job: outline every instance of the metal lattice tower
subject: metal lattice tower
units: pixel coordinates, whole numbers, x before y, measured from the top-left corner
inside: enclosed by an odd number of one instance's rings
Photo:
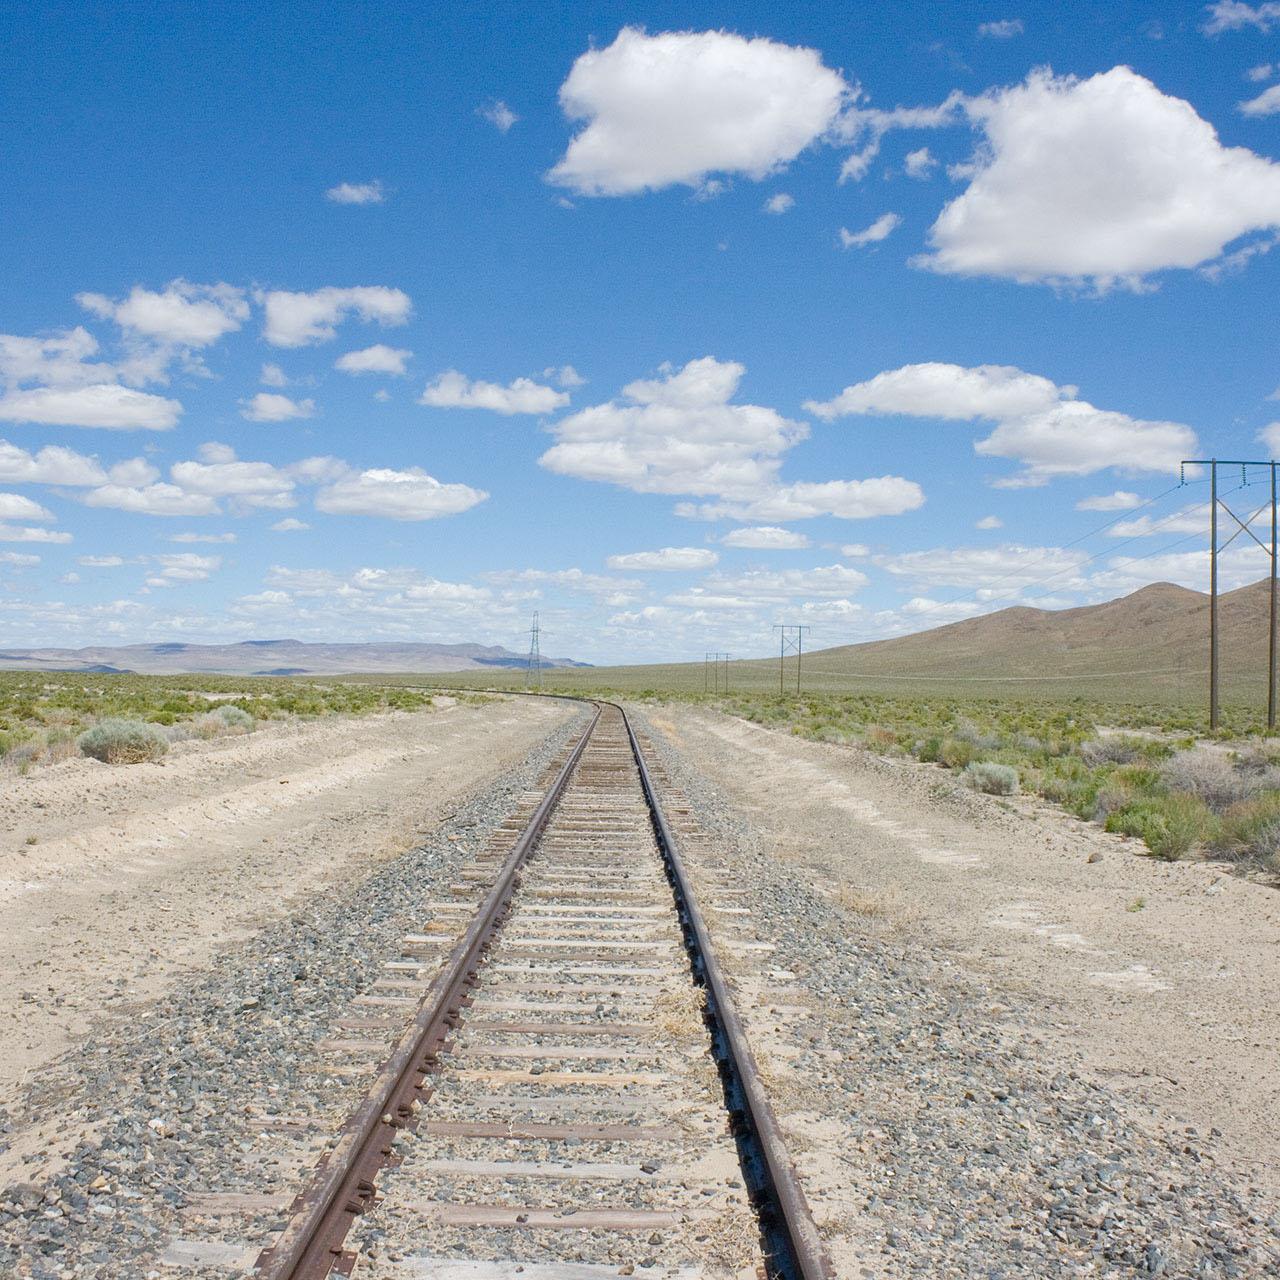
[[[801,691],[801,674],[804,634],[812,628],[807,624],[775,624],[773,629],[780,634],[779,669],[779,691],[781,696],[785,691],[784,679],[785,659],[788,653],[794,653],[796,657],[796,683],[795,690],[797,694]]]
[[[540,633],[539,614],[535,610],[530,631],[531,640],[527,668],[527,683],[542,686],[542,662],[540,652]]]

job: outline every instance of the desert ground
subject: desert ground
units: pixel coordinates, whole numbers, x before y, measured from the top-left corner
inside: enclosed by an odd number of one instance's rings
[[[936,767],[789,735],[700,706],[651,702],[636,709],[682,794],[695,878],[717,875],[741,896],[713,919],[798,1168],[841,1279],[919,1275],[1045,1275],[1190,1274],[1193,1259],[1222,1256],[1221,1276],[1270,1275],[1280,1196],[1274,1156],[1280,1136],[1275,992],[1280,989],[1280,897],[1207,862],[1163,863],[1035,798],[978,795]],[[342,941],[325,930],[369,889],[371,931],[389,945],[405,929],[402,906],[439,892],[475,852],[470,832],[498,824],[582,712],[564,701],[495,698],[479,704],[440,699],[431,711],[265,725],[251,735],[181,743],[160,763],[112,767],[79,758],[6,779],[0,802],[3,982],[0,986],[0,1102],[11,1126],[0,1157],[0,1243],[11,1232],[20,1276],[88,1274],[116,1246],[100,1243],[82,1272],[40,1269],[63,1246],[31,1212],[46,1178],[100,1176],[112,1192],[128,1184],[119,1134],[151,1124],[153,1055],[180,1041],[182,1069],[209,1081],[204,1128],[179,1141],[183,1175],[217,1188],[239,1099],[235,1063],[250,1064],[266,1032],[241,1016],[277,961],[315,984],[318,1013],[349,986]],[[405,871],[412,849],[444,847],[426,884]],[[168,1229],[142,1226],[135,1247],[142,1257]],[[305,1151],[278,1176],[289,1186],[315,1156]],[[280,1091],[313,1087],[289,1064]],[[229,1010],[234,1029],[209,1025],[207,1009]],[[134,1196],[130,1224],[152,1212]],[[483,820],[458,815],[478,802]]]

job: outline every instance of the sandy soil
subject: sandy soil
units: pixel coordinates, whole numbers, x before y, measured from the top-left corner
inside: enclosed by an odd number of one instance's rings
[[[27,1074],[84,1037],[98,1019],[131,1016],[218,951],[289,912],[294,904],[411,847],[416,833],[430,828],[574,713],[566,704],[516,699],[479,705],[446,704],[431,711],[264,726],[250,736],[180,744],[160,763],[112,767],[82,758],[0,781],[0,1105],[14,1096]]]
[[[1004,801],[959,790],[945,770],[877,758],[858,749],[811,742],[708,711],[672,705],[650,712],[650,722],[746,815],[766,850],[861,916],[869,930],[888,929],[1011,992],[1011,1006],[1032,1011],[1043,1039],[1123,1096],[1133,1122],[1153,1133],[1173,1135],[1190,1127],[1217,1158],[1248,1174],[1272,1196],[1280,1195],[1280,1080],[1275,1069],[1280,1048],[1280,892],[1230,876],[1210,863],[1163,864],[1138,854],[1138,843],[1113,837],[1030,797]]]

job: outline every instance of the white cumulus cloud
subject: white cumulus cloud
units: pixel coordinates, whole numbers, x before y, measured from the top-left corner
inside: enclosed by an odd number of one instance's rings
[[[548,178],[583,195],[621,195],[681,184],[701,188],[711,174],[743,174],[757,181],[782,168],[830,128],[850,90],[840,75],[824,65],[817,51],[721,31],[649,33],[626,26],[608,48],[590,50],[578,57],[560,91],[560,103],[569,120],[585,122]]]
[[[978,419],[996,422],[995,431],[974,445],[979,454],[1016,460],[1024,464],[1022,474],[1003,485],[1037,485],[1059,475],[1087,475],[1109,467],[1140,471],[1173,472],[1196,447],[1195,433],[1180,423],[1136,419],[1122,413],[1102,410],[1076,397],[1076,389],[1010,366],[980,366],[969,368],[934,361],[883,372],[867,381],[849,386],[829,402],[806,401],[807,410],[828,420],[847,415],[883,414],[967,421]]]
[[[278,422],[313,417],[315,410],[315,401],[309,398],[298,401],[279,393],[259,392],[249,400],[241,402],[241,416],[251,421],[262,422]]]
[[[996,547],[942,547],[879,557],[877,563],[892,575],[922,587],[948,586],[983,590],[992,599],[1050,579],[1060,580],[1060,585],[1080,584],[1079,571],[1088,558],[1085,552],[1052,547],[1007,544]]]
[[[1004,522],[997,516],[993,515],[989,515],[976,520],[974,528],[981,530],[993,530],[1002,528]]]
[[[789,211],[795,204],[794,197],[784,192],[780,192],[768,197],[763,206],[763,212],[773,215],[780,215]]]
[[[147,485],[133,486],[110,484],[91,489],[81,499],[86,506],[121,510],[137,514],[169,517],[215,515],[221,510],[212,496],[188,491],[175,484],[155,482]]]
[[[306,346],[335,338],[338,323],[353,315],[364,322],[393,327],[407,322],[412,309],[410,297],[401,290],[384,286],[361,286],[346,288],[328,286],[311,292],[267,291],[259,295],[265,314],[264,337],[271,345],[290,348]]]
[[[851,232],[842,226],[839,230],[840,245],[846,249],[853,247],[862,247],[885,240],[900,224],[901,218],[895,213],[890,212],[879,217],[869,226],[858,232]]]
[[[904,163],[904,170],[909,177],[919,180],[926,179],[936,167],[937,163],[927,146],[907,153]]]
[[[324,486],[317,492],[315,503],[317,510],[331,514],[368,515],[406,521],[419,521],[462,513],[488,498],[487,492],[459,483],[442,483],[418,467],[401,470],[378,468],[351,474]]]
[[[282,532],[307,531],[311,527],[308,523],[292,517],[289,517],[273,523],[270,527],[271,531]]]
[[[1273,0],[1254,6],[1239,0],[1217,0],[1206,7],[1209,16],[1201,29],[1208,35],[1216,35],[1226,31],[1234,31],[1252,27],[1264,33],[1268,32],[1273,25],[1280,25],[1280,4]]]
[[[1131,509],[1140,505],[1141,499],[1138,494],[1127,491],[1117,490],[1110,494],[1091,496],[1076,502],[1076,509],[1083,511],[1111,511]]]
[[[1024,22],[1020,19],[1008,19],[984,22],[978,26],[977,33],[980,38],[1009,39],[1024,33]]]
[[[735,529],[724,535],[721,539],[723,545],[745,549],[768,550],[795,550],[808,548],[811,542],[806,535],[777,526],[755,526]]]
[[[191,348],[206,348],[225,335],[240,328],[249,315],[249,306],[242,289],[223,283],[200,285],[176,278],[158,292],[136,285],[123,300],[114,300],[98,293],[82,293],[76,296],[80,305],[98,317],[112,320],[129,333],[167,346]]]
[[[183,408],[178,401],[112,383],[67,387],[41,387],[15,391],[0,398],[0,419],[49,425],[126,430],[167,430],[175,426]]]
[[[621,571],[694,571],[713,567],[719,560],[718,554],[708,549],[685,547],[667,547],[659,550],[621,554],[609,556],[606,562],[609,568]]]
[[[484,104],[477,109],[477,114],[484,118],[502,133],[506,135],[520,118],[505,102],[499,99],[495,99]]]
[[[1022,283],[1089,284],[1100,292],[1118,286],[1140,289],[1154,272],[1172,268],[1196,268],[1216,260],[1240,237],[1280,226],[1280,166],[1241,147],[1223,147],[1214,130],[1186,101],[1162,93],[1153,83],[1124,66],[1082,80],[1038,69],[1023,84],[965,100],[964,109],[986,137],[972,164],[972,179],[964,192],[945,207],[928,234],[932,251],[915,259],[914,264],[947,274],[1001,276]]]
[[[337,360],[334,367],[340,371],[352,374],[376,373],[403,376],[406,372],[406,363],[414,354],[406,349],[397,349],[384,344],[375,344],[367,348],[346,353]]]
[[[1280,85],[1273,85],[1254,98],[1239,103],[1238,108],[1244,115],[1254,117],[1270,116],[1280,113]]]
[[[53,513],[33,500],[23,495],[12,493],[0,492],[0,520],[22,520],[51,521],[55,519]]]
[[[348,205],[380,204],[386,200],[386,192],[383,184],[379,179],[364,183],[342,182],[326,190],[325,195],[330,202]]]
[[[63,544],[70,543],[72,539],[71,533],[30,526],[17,526],[6,524],[0,524],[0,542]]]
[[[419,403],[434,407],[476,409],[485,409],[505,415],[549,413],[568,404],[570,399],[567,393],[523,377],[517,378],[506,386],[491,382],[470,379],[456,370],[449,370],[442,373],[426,387],[419,399]]]

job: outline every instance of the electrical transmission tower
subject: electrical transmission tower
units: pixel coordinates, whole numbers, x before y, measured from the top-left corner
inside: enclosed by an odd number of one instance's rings
[[[540,650],[540,633],[539,614],[535,610],[530,631],[531,638],[527,668],[527,683],[541,688],[543,671]]]
[[[780,636],[779,683],[780,695],[785,693],[785,659],[788,653],[796,653],[796,689],[797,695],[801,690],[801,676],[804,633],[812,629],[806,624],[775,624],[773,628]]]
[[[727,693],[729,689],[729,667],[730,654],[722,652],[706,652],[704,662],[704,692]]]
[[[1219,555],[1243,533],[1252,539],[1269,557],[1270,573],[1267,724],[1269,733],[1275,731],[1277,716],[1277,461],[1205,460],[1184,460],[1181,466],[1204,465],[1210,468],[1210,672],[1209,696],[1210,730],[1218,728],[1220,716],[1219,683],[1219,632],[1218,599]],[[1251,467],[1268,469],[1270,477],[1269,496],[1253,513],[1241,518],[1218,493],[1218,470],[1220,466],[1241,467],[1241,488],[1248,484],[1247,471]],[[1265,542],[1254,532],[1253,523],[1267,511],[1270,516],[1269,540]],[[1219,514],[1221,510],[1237,527],[1223,543],[1219,544]]]

